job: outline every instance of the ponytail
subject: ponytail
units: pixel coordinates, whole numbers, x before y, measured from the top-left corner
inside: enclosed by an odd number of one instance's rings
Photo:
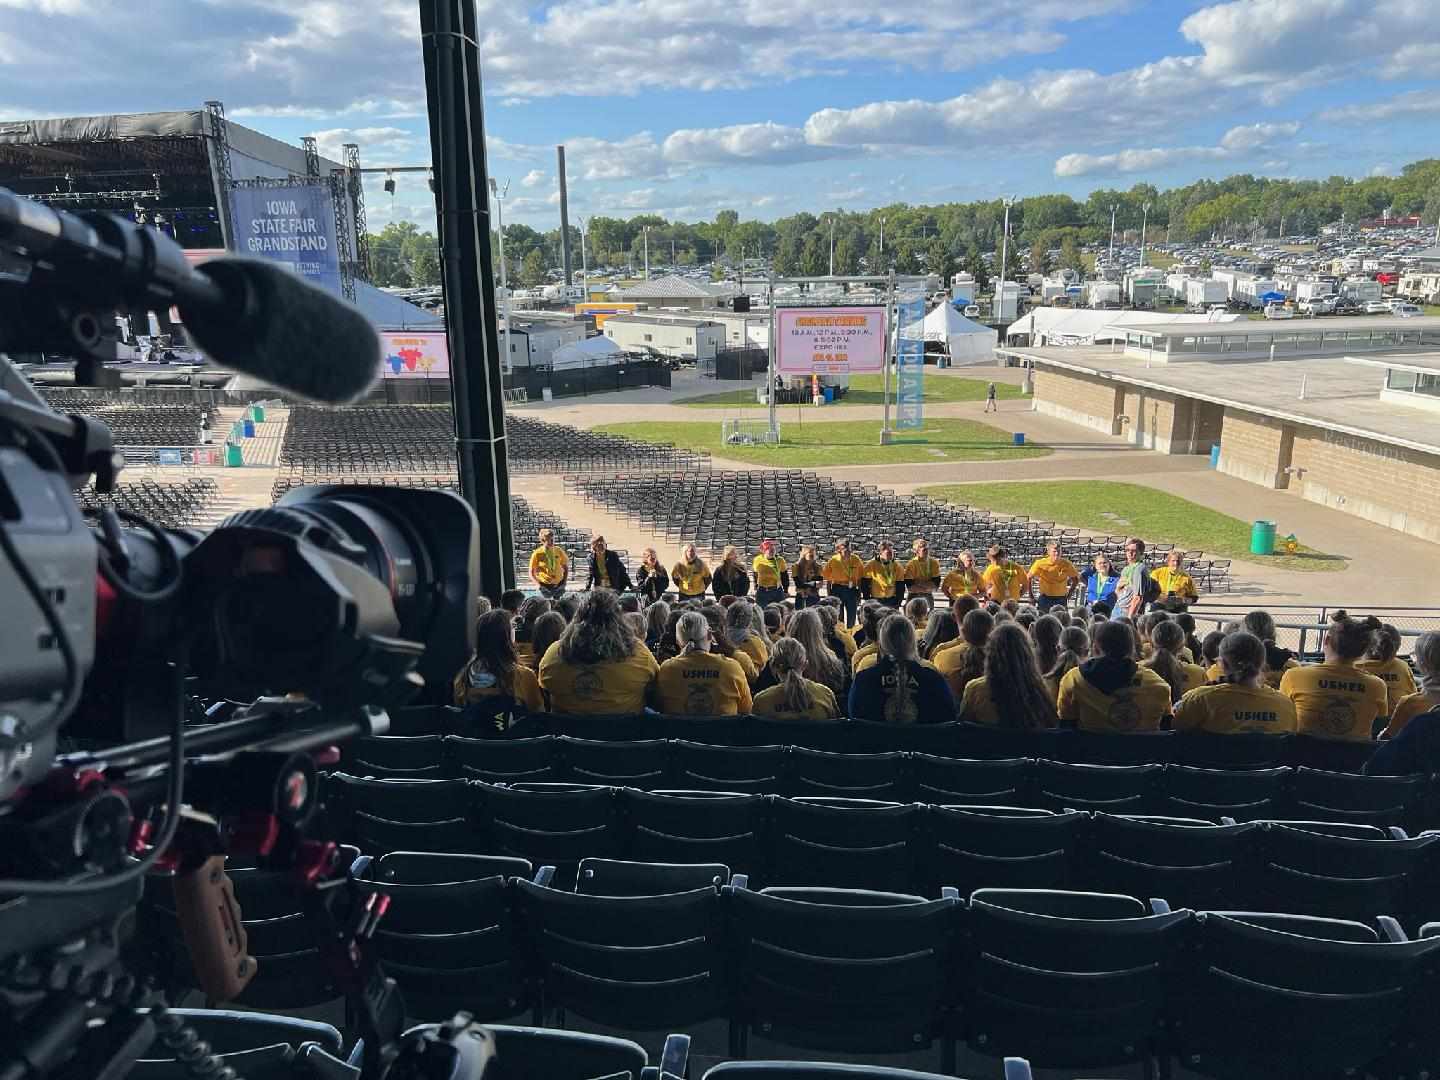
[[[1168,620],[1158,623],[1151,631],[1151,639],[1154,649],[1153,657],[1143,665],[1158,673],[1169,685],[1172,703],[1178,701],[1185,691],[1185,672],[1176,654],[1184,642],[1184,631],[1177,623]]]
[[[1342,610],[1334,613],[1325,639],[1335,653],[1344,660],[1353,661],[1365,655],[1371,647],[1375,637],[1383,626],[1373,615],[1361,620],[1354,619]]]
[[[1256,635],[1247,631],[1241,631],[1227,635],[1222,642],[1219,651],[1220,662],[1226,681],[1234,683],[1246,683],[1259,679],[1265,668],[1266,652],[1265,643]]]
[[[805,646],[793,638],[783,638],[775,643],[770,659],[771,670],[780,682],[784,707],[787,712],[801,714],[810,710],[814,703],[814,696],[804,675],[807,659]]]
[[[1089,653],[1090,636],[1087,630],[1079,626],[1067,627],[1062,633],[1060,643],[1061,650],[1054,664],[1046,674],[1046,678],[1058,686],[1059,681],[1071,670],[1084,662]]]

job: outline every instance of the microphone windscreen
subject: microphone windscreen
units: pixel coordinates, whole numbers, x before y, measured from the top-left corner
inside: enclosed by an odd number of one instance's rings
[[[199,309],[194,305],[180,307],[184,325],[199,347],[219,365],[260,378],[266,383],[321,403],[347,404],[369,390],[380,375],[381,345],[375,328],[357,308],[302,279],[280,263],[252,259],[222,258],[200,264],[196,269],[219,285],[230,302],[224,310]]]

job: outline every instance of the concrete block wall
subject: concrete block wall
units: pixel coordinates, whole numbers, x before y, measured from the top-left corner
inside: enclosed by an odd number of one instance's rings
[[[1281,421],[1261,415],[1226,408],[1224,415],[1220,442],[1222,446],[1217,471],[1273,489],[1287,487],[1289,476],[1284,470],[1289,463],[1288,448],[1293,439]]]
[[[1440,542],[1440,456],[1316,428],[1302,427],[1296,433],[1291,463],[1298,470],[1294,487],[1306,499],[1427,540]]]
[[[1106,379],[1045,367],[1038,367],[1035,379],[1035,408],[1037,412],[1107,434],[1121,434],[1117,420],[1124,408],[1124,389],[1119,385]]]

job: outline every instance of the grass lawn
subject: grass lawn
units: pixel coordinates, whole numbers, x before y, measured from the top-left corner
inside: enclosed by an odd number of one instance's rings
[[[953,402],[984,401],[990,380],[933,374],[928,371],[924,380],[924,401],[930,404]],[[676,404],[700,408],[731,408],[744,405],[757,407],[755,388],[763,385],[763,378],[746,389],[726,391],[677,400]],[[878,375],[858,375],[851,378],[849,391],[837,406],[883,405],[882,377]],[[1021,387],[997,381],[997,398],[1003,400],[1024,398]],[[893,402],[896,388],[892,385],[891,396]]]
[[[719,421],[622,423],[600,426],[596,430],[652,441],[668,442],[688,449],[709,451],[715,456],[748,463],[791,468],[910,463],[914,462],[1010,460],[1050,455],[1050,448],[1033,444],[1013,446],[1011,432],[968,420],[944,419],[929,421],[921,430],[897,433],[891,445],[879,446],[879,421],[852,421],[796,423],[788,419],[794,407],[781,407],[780,416],[782,443],[778,446],[723,446]]]
[[[1249,553],[1251,524],[1168,493],[1140,485],[1107,481],[1036,482],[941,485],[920,488],[918,494],[1011,514],[1018,514],[1112,535],[1132,533],[1153,542],[1181,544],[1188,549],[1204,551],[1207,557],[1228,557],[1289,570],[1334,571],[1346,569],[1346,557],[1327,554],[1302,546],[1296,555],[1257,556]]]

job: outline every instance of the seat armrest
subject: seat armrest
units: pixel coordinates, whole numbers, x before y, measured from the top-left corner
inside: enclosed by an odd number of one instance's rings
[[[748,891],[748,874],[732,874],[729,884],[733,889]]]
[[[353,861],[349,868],[348,874],[351,879],[363,879],[374,861],[373,856],[367,855],[361,855]]]
[[[1168,914],[1172,911],[1167,901],[1157,898],[1150,898],[1149,905],[1152,915],[1159,915]]]
[[[1229,826],[1238,824],[1237,819],[1229,816],[1221,816],[1219,824],[1223,826]]]
[[[942,899],[952,899],[957,901],[961,899],[958,888],[953,886],[942,886],[941,891],[941,895]]]
[[[556,874],[556,868],[552,866],[541,866],[536,871],[532,880],[533,884],[544,887],[550,887]]]
[[[691,1043],[691,1037],[686,1034],[668,1034],[662,1050],[660,1069],[662,1076],[683,1077],[687,1075]]]
[[[1409,941],[1408,937],[1396,919],[1390,916],[1381,915],[1376,918],[1376,923],[1384,940],[1390,943],[1403,943]]]
[[[1032,1080],[1032,1073],[1028,1062],[1022,1058],[1006,1057],[1004,1061],[1004,1080]]]
[[[1396,826],[1390,826],[1385,829],[1391,840],[1405,840],[1409,838],[1406,832],[1402,827]]]

